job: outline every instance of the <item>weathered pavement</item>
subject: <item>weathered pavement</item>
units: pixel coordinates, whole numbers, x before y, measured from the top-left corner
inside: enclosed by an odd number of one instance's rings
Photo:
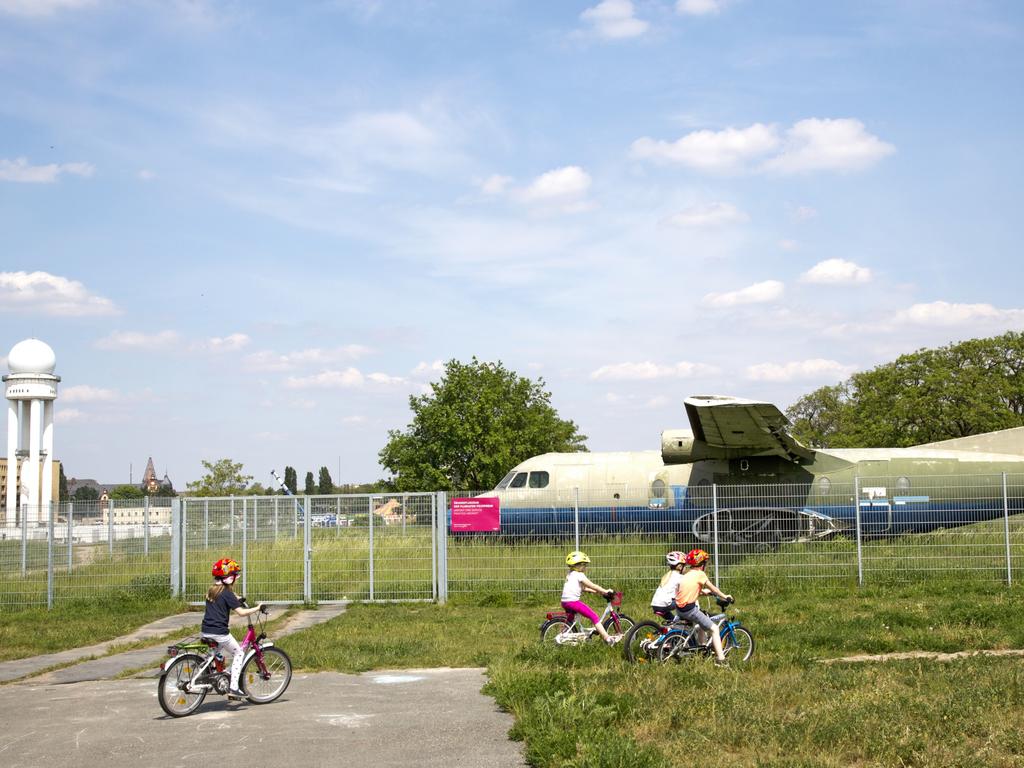
[[[296,674],[287,692],[278,700],[263,707],[210,695],[195,715],[178,719],[166,717],[157,702],[155,681],[139,679],[90,682],[63,685],[26,682],[0,687],[0,763],[7,768],[51,768],[55,765],[118,768],[192,768],[196,765],[371,765],[380,768],[417,766],[423,768],[523,768],[520,746],[506,738],[513,717],[498,711],[493,701],[479,692],[486,679],[481,669],[428,669],[346,675],[334,673]]]
[[[190,612],[163,618],[146,625],[127,635],[86,647],[0,663],[0,683],[37,675],[39,682],[67,683],[111,679],[130,670],[151,666],[151,675],[157,674],[157,668],[166,654],[166,645],[135,650],[89,660],[40,675],[44,669],[104,654],[113,646],[158,637],[177,630],[191,628],[198,632],[202,617],[202,612]],[[343,613],[347,604],[325,605],[315,610],[304,610],[289,618],[285,624],[273,632],[275,638],[330,619]],[[274,620],[284,612],[285,608],[272,605],[269,620]]]

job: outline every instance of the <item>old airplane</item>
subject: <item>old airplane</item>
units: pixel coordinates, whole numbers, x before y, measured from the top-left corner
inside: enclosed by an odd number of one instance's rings
[[[500,498],[502,532],[529,534],[554,533],[577,521],[591,530],[622,530],[624,526],[687,534],[702,542],[715,537],[736,542],[785,542],[814,540],[859,527],[864,536],[916,532],[971,523],[1024,511],[1024,427],[906,448],[812,449],[802,444],[789,433],[789,420],[771,403],[723,396],[694,396],[683,401],[691,428],[663,431],[660,451],[572,453],[549,453],[531,458],[515,466],[487,496]],[[1006,476],[1011,476],[1011,493],[1005,493]]]

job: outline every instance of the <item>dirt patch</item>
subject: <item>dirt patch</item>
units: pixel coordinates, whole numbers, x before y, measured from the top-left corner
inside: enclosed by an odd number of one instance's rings
[[[973,650],[950,653],[945,653],[921,651],[901,652],[884,654],[867,654],[836,658],[820,659],[819,662],[825,664],[875,662],[921,659],[928,659],[938,661],[950,661],[977,656],[1024,656],[1024,650],[1018,649],[1007,649],[1005,650]]]

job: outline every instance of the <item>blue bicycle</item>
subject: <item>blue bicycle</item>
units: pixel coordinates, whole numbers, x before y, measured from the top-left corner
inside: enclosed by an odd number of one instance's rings
[[[623,650],[626,660],[637,663],[665,662],[671,659],[678,661],[689,655],[714,656],[714,651],[710,633],[687,622],[679,621],[661,625],[653,621],[643,621],[632,627],[623,640]],[[724,612],[710,616],[718,626],[726,659],[746,662],[753,655],[755,643],[752,633],[737,620],[732,619]],[[723,611],[732,602],[719,599],[715,600]]]

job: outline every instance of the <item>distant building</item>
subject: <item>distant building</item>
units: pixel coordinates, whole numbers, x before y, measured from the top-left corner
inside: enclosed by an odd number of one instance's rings
[[[153,457],[149,457],[141,486],[143,491],[149,495],[155,494],[161,490],[161,488],[165,488],[173,492],[173,485],[166,471],[162,479],[158,481],[152,458]]]
[[[52,464],[51,495],[50,502],[57,503],[59,500],[59,484],[60,462],[55,460]],[[0,499],[7,499],[8,470],[8,463],[6,458],[0,458]],[[0,525],[4,519],[4,514],[2,509],[0,509]],[[10,524],[14,524],[14,519],[12,518],[7,521]],[[40,474],[43,470],[40,467]]]

